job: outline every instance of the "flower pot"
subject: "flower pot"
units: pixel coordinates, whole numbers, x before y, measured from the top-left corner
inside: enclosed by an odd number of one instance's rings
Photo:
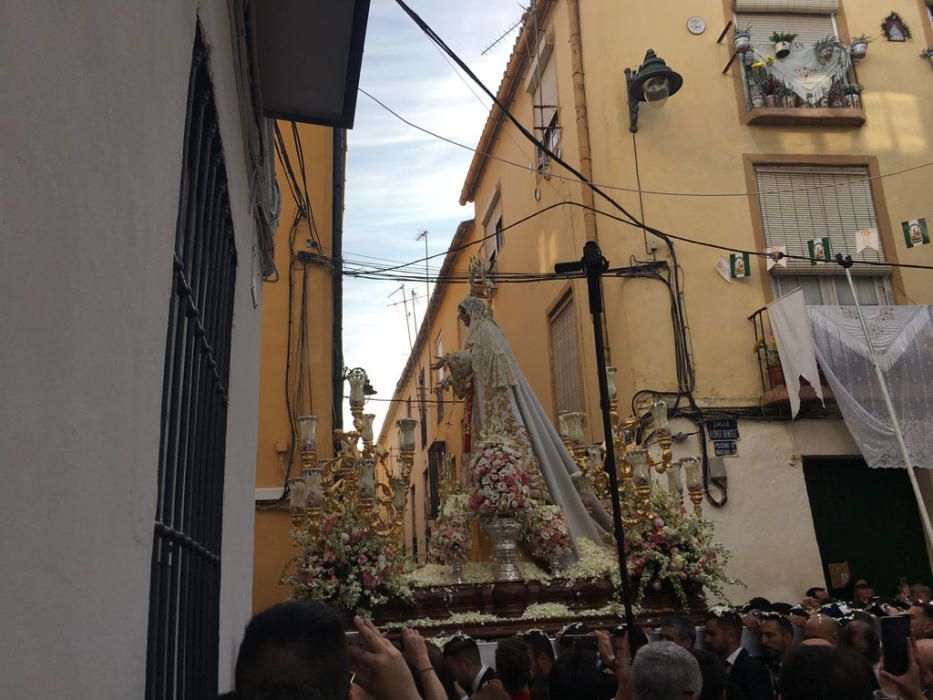
[[[856,39],[850,47],[850,55],[855,59],[861,60],[866,56],[868,47],[868,41],[860,39]]]
[[[771,108],[776,107],[777,103],[777,97],[774,95],[764,95],[765,106]]]
[[[927,58],[931,65],[932,67],[933,65],[933,53],[931,53],[927,55]]]
[[[836,108],[840,108],[844,107],[844,103],[843,98],[841,96],[832,98],[831,103],[831,107]]]
[[[753,95],[751,99],[753,108],[757,109],[758,108],[763,108],[765,105],[765,97],[762,95]]]
[[[830,105],[830,101],[828,97],[824,96],[820,98],[818,103],[818,107],[823,108],[828,108]]]
[[[484,529],[493,546],[494,572],[497,581],[516,581],[521,580],[521,573],[516,562],[518,543],[522,531],[521,524],[517,519],[499,516],[487,522]]]
[[[785,378],[781,364],[778,362],[767,366],[768,377],[771,388],[785,385]]]
[[[784,95],[783,98],[783,106],[786,108],[796,108],[796,95]]]
[[[781,59],[785,58],[790,54],[791,48],[791,42],[782,41],[780,42],[775,42],[774,44],[775,54],[776,58]]]
[[[734,37],[734,42],[735,52],[738,54],[743,54],[747,53],[750,47],[750,35],[746,32],[737,32]]]

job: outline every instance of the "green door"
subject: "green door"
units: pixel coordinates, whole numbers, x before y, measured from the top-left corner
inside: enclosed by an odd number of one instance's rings
[[[879,596],[892,597],[897,593],[900,577],[906,577],[909,583],[931,583],[931,573],[918,508],[906,472],[901,469],[870,469],[862,459],[840,458],[804,458],[804,475],[817,539],[827,583],[829,587],[828,563],[848,561],[852,579],[867,578]]]

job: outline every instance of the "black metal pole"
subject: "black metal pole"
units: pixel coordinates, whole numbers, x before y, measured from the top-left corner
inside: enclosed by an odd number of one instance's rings
[[[555,265],[555,272],[584,271],[587,281],[589,307],[593,322],[600,400],[606,448],[605,468],[608,472],[614,532],[619,565],[627,627],[631,630],[635,625],[627,567],[615,456],[603,339],[602,318],[601,274],[608,269],[608,262],[602,255],[597,243],[589,240],[584,246],[582,260],[571,263],[559,263]]]

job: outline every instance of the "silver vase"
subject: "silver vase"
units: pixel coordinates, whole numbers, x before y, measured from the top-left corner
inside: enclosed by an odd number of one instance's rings
[[[465,581],[463,580],[464,566],[464,561],[453,561],[451,564],[451,570],[453,579],[457,584],[461,584]]]
[[[486,523],[485,531],[493,546],[494,572],[496,581],[514,581],[521,580],[521,573],[516,561],[518,550],[518,544],[521,534],[521,524],[517,519],[506,517],[498,517]]]

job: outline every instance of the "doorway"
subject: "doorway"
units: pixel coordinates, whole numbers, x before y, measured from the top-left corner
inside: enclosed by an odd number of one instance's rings
[[[909,583],[931,583],[931,572],[918,509],[906,472],[902,469],[872,469],[860,458],[805,458],[803,467],[806,486],[827,588],[831,589],[829,563],[847,562],[852,579],[865,578],[872,584],[877,595],[890,598],[897,594],[900,577],[905,577]]]

